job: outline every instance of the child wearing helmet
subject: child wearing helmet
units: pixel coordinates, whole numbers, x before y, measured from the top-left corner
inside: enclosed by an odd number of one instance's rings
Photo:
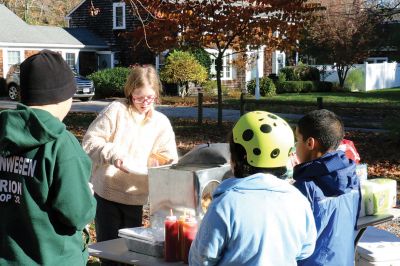
[[[307,258],[313,253],[316,237],[316,230],[311,209],[305,197],[294,187],[284,180],[277,178],[274,173],[283,173],[288,159],[288,154],[294,143],[294,138],[292,130],[286,121],[271,113],[260,111],[254,111],[243,115],[234,126],[230,140],[231,163],[234,176],[223,181],[216,189],[213,194],[213,199],[202,221],[198,232],[190,250],[189,259],[189,265],[296,265],[296,261]]]
[[[344,152],[336,150],[344,135],[343,123],[333,112],[326,110],[316,110],[307,114],[299,120],[296,130],[296,151],[300,164],[295,166],[293,172],[294,184],[307,198],[313,210],[318,233],[318,237],[314,253],[310,257],[300,261],[298,265],[354,265],[354,245],[355,229],[360,203],[359,181],[355,172],[355,162],[347,158]]]

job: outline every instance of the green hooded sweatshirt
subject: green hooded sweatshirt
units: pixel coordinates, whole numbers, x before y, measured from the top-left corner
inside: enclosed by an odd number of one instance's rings
[[[91,162],[75,137],[68,131],[63,123],[48,112],[40,109],[32,109],[23,105],[18,105],[16,110],[3,110],[0,114],[0,265],[86,265],[88,254],[83,235],[83,228],[94,219],[96,206],[95,200],[88,185],[91,169]]]

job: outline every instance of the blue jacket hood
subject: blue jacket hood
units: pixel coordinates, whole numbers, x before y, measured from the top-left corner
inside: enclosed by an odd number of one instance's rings
[[[359,187],[359,181],[355,174],[356,167],[355,162],[347,158],[343,151],[336,151],[334,152],[330,152],[319,158],[296,166],[294,168],[293,178],[297,181],[314,181],[318,187],[322,190],[327,197],[341,195]]]

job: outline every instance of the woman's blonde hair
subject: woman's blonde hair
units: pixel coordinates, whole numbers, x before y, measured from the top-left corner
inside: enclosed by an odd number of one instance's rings
[[[136,65],[133,66],[129,75],[126,84],[125,82],[124,93],[125,96],[128,100],[129,104],[133,104],[130,96],[135,89],[142,88],[147,82],[155,92],[155,95],[158,99],[162,90],[162,86],[157,72],[154,66],[150,65]]]

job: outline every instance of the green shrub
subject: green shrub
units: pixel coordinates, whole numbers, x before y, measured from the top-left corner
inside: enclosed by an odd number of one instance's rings
[[[215,80],[207,80],[206,82],[202,83],[202,85],[201,86],[205,94],[209,95],[214,96],[218,94],[217,85],[217,81]],[[225,86],[223,84],[221,89],[223,95],[227,95],[229,93],[229,89]]]
[[[278,82],[282,82],[287,80],[286,75],[284,72],[279,72],[278,77],[277,83]]]
[[[322,92],[332,92],[333,90],[333,85],[335,85],[331,82],[323,81],[319,81],[321,82],[317,82],[317,90],[315,91]]]
[[[208,80],[202,84],[202,88],[205,94],[212,95],[216,95],[217,93],[217,81],[215,80]]]
[[[362,70],[358,69],[352,69],[347,75],[344,85],[345,88],[350,91],[354,91],[358,90],[359,91],[363,90],[364,86],[364,75]]]
[[[334,85],[330,82],[308,81],[283,81],[281,82],[277,82],[276,85],[276,89],[277,93],[285,93],[316,92],[327,92],[332,91],[332,86]]]
[[[196,59],[207,71],[208,77],[210,77],[210,73],[212,62],[210,56],[210,54],[202,48],[191,48],[189,51],[193,54]]]
[[[229,89],[227,93],[228,96],[232,98],[240,99],[241,93],[242,95],[242,90],[238,89]]]
[[[210,77],[210,73],[212,62],[210,56],[210,55],[204,48],[198,47],[188,46],[184,46],[179,49],[174,49],[169,52],[171,53],[168,53],[167,57],[172,53],[175,51],[181,51],[188,52],[193,55],[198,62],[206,69],[208,77]]]
[[[263,77],[259,79],[260,96],[272,96],[276,95],[276,88],[274,83],[270,78],[266,77]],[[253,95],[255,94],[256,82],[255,80],[251,80],[247,85],[247,89],[249,93]]]
[[[279,70],[279,74],[281,74],[281,73],[285,76],[285,80],[288,81],[293,81],[298,80],[298,79],[295,74],[294,69],[294,67],[284,67]]]
[[[276,89],[277,93],[298,93],[302,91],[303,87],[302,81],[285,81],[283,82],[278,82],[277,85]]]
[[[91,74],[87,77],[93,80],[96,90],[96,98],[119,97],[124,97],[124,87],[128,76],[130,72],[130,68],[122,67],[117,67],[110,69],[105,69]]]
[[[320,79],[320,73],[318,69],[314,67],[307,65],[299,65],[295,67],[295,74],[298,78],[299,80],[306,81],[319,81]]]
[[[302,87],[301,92],[313,92],[317,90],[317,88],[314,83],[313,81],[303,81],[302,83]]]
[[[279,73],[285,75],[286,81],[319,81],[320,79],[320,73],[318,69],[314,67],[307,65],[299,64],[301,65],[295,66],[285,67],[281,69],[280,69]]]
[[[163,82],[172,83],[176,83],[182,88],[181,93],[182,97],[186,96],[189,92],[188,91],[190,82],[200,84],[206,81],[208,76],[206,68],[200,64],[194,56],[189,52],[182,51],[178,50],[174,50],[173,52],[169,54],[165,61],[165,65],[160,72],[160,78]]]

